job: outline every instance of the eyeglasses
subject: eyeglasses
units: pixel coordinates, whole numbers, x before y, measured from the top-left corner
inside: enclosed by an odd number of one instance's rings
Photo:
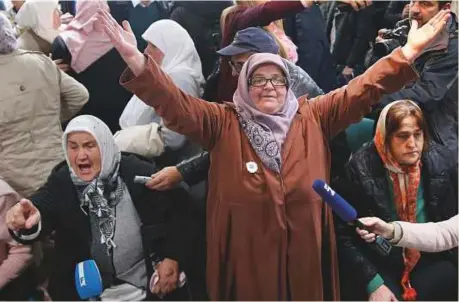
[[[240,73],[244,64],[243,62],[235,62],[231,60],[230,59],[229,64],[237,73]]]
[[[248,83],[252,86],[257,87],[265,87],[269,80],[274,87],[279,87],[286,86],[287,84],[287,79],[284,77],[276,77],[268,79],[269,78],[260,77],[256,76],[249,79]]]

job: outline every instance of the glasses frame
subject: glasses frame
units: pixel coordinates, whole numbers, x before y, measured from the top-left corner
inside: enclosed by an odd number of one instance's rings
[[[288,81],[286,77],[279,77],[267,78],[259,76],[255,76],[257,77],[253,77],[249,78],[248,82],[250,86],[255,87],[264,87],[266,86],[269,81],[273,87],[285,87],[288,85]],[[263,79],[264,79],[264,83],[261,85],[253,85],[253,83],[252,83],[254,78]],[[275,79],[282,79],[286,82],[284,84],[278,85],[274,84],[273,81]]]

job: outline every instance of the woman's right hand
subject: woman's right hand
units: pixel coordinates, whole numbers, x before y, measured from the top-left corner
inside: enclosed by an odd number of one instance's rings
[[[6,217],[6,222],[7,226],[10,230],[17,231],[24,229],[30,229],[38,224],[41,218],[39,210],[35,207],[31,201],[26,199],[22,199],[21,201],[14,206],[7,212]]]
[[[100,9],[97,13],[95,26],[96,30],[105,32],[116,49],[132,71],[137,76],[145,69],[145,57],[137,48],[137,41],[128,21],[123,21],[123,26],[122,28],[109,13]]]
[[[150,180],[146,183],[146,187],[153,190],[163,191],[167,190],[172,189],[178,185],[182,180],[182,175],[175,166],[170,167],[165,167],[160,171],[152,175]]]
[[[366,217],[362,218],[357,219],[367,228],[363,229],[357,228],[356,230],[359,235],[363,239],[367,242],[370,243],[374,241],[376,237],[376,235],[380,235],[386,239],[392,239],[394,235],[394,224],[387,223],[380,219],[376,217]]]

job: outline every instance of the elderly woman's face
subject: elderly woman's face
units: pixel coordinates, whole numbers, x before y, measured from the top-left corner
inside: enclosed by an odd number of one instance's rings
[[[144,53],[148,55],[160,66],[164,58],[164,53],[158,48],[154,45],[152,43],[148,42],[148,44],[145,50],[144,49]]]
[[[95,138],[90,134],[86,132],[73,132],[67,135],[67,153],[72,169],[81,180],[89,182],[96,178],[99,174],[101,170],[101,156],[98,144]]]
[[[259,67],[253,72],[249,80],[249,94],[257,109],[266,114],[273,114],[278,112],[284,104],[287,92],[287,80],[281,69],[276,64],[266,64]]]

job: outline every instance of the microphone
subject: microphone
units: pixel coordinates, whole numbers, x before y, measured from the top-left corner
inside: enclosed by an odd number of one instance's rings
[[[98,301],[103,289],[102,283],[102,279],[97,265],[94,260],[86,260],[81,262],[76,265],[75,274],[75,285],[80,299],[85,300],[94,301]]]
[[[315,180],[312,187],[317,194],[332,208],[333,212],[344,221],[351,224],[356,225],[361,229],[366,229],[365,225],[362,224],[357,218],[357,211],[345,200],[338,194],[327,184],[321,180]],[[382,256],[386,256],[390,253],[392,246],[387,240],[380,236],[377,236],[375,242],[370,243]]]

